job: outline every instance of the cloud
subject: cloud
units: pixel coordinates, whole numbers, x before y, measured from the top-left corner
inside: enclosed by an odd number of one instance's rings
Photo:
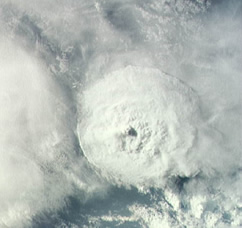
[[[12,227],[26,227],[33,217],[42,212],[59,208],[64,205],[66,197],[72,193],[76,187],[84,192],[82,200],[85,200],[85,194],[92,194],[100,184],[97,179],[93,178],[91,173],[89,180],[85,177],[89,171],[85,167],[85,163],[77,153],[78,149],[74,146],[74,131],[72,123],[70,121],[70,112],[65,103],[65,97],[49,74],[44,68],[44,64],[31,53],[27,53],[16,44],[1,37],[0,48],[0,155],[0,202],[1,206],[0,211],[0,222],[1,226]]]

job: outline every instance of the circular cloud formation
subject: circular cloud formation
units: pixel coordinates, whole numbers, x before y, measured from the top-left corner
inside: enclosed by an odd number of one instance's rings
[[[90,163],[96,167],[107,179],[114,180],[118,183],[139,186],[160,186],[167,175],[176,175],[189,176],[195,174],[198,168],[194,159],[192,148],[196,141],[197,129],[197,123],[199,122],[198,99],[193,90],[176,78],[165,74],[157,69],[130,66],[113,72],[107,75],[96,83],[85,90],[82,95],[80,109],[80,120],[78,128],[79,139],[84,153]]]

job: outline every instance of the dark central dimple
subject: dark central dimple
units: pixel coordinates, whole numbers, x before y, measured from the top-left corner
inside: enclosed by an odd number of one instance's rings
[[[137,135],[137,134],[136,130],[132,127],[130,127],[129,131],[128,129],[128,134],[129,136],[133,136],[136,137]]]

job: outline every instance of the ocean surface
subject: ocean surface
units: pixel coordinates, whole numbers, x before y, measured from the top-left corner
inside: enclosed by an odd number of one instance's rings
[[[0,0],[0,228],[231,228],[242,227],[242,67],[242,0],[44,0]]]

